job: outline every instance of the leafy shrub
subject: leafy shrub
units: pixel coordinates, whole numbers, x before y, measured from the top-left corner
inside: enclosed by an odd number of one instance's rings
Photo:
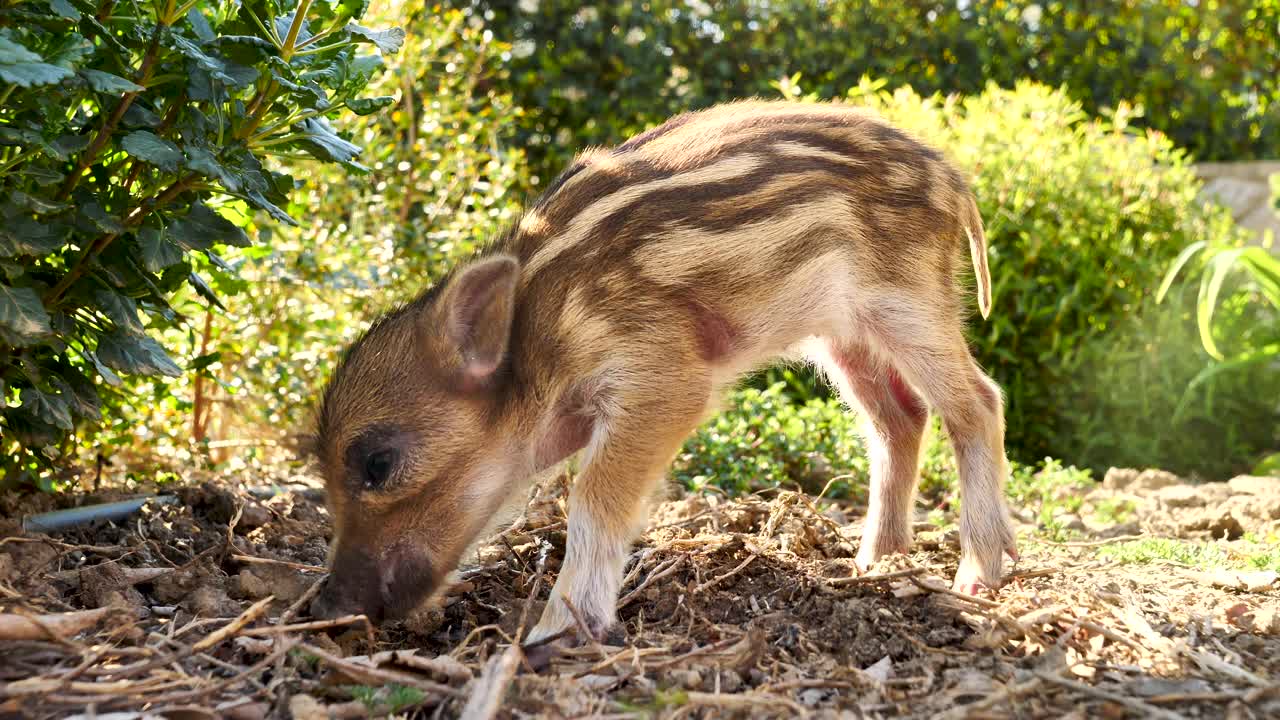
[[[778,383],[762,389],[747,386],[729,395],[722,412],[701,427],[686,442],[673,467],[672,478],[693,490],[712,485],[730,493],[751,492],[772,487],[798,487],[815,494],[826,488],[828,497],[865,496],[869,467],[857,417],[835,399],[814,398],[803,402],[796,401],[787,393],[785,383]],[[953,454],[934,423],[926,435],[921,472],[921,489],[927,497],[939,497],[954,488]]]
[[[720,3],[678,0],[630,0],[582,5],[546,0],[454,0],[454,6],[469,7],[502,39],[513,43],[512,78],[516,102],[536,111],[524,123],[536,171],[545,178],[559,171],[572,151],[581,145],[615,142],[678,111],[739,97],[772,93],[772,83],[798,74],[808,88],[825,98],[838,97],[866,74],[895,85],[910,84],[922,93],[980,93],[989,80],[1007,88],[1026,78],[1063,89],[1095,116],[1128,101],[1145,107],[1144,124],[1162,130],[1202,159],[1270,158],[1280,154],[1280,45],[1275,42],[1280,6],[1272,0],[1221,1],[1133,0],[1099,3],[1086,0],[966,2],[871,0],[820,3],[807,0]]]
[[[1082,108],[1060,92],[1025,82],[1013,90],[994,88],[966,99],[922,97],[905,88],[889,93],[878,83],[863,81],[849,95],[949,150],[961,165],[975,172],[974,185],[988,229],[994,302],[992,318],[971,323],[971,339],[980,362],[999,381],[1007,396],[1008,443],[1013,457],[1025,461],[1053,454],[1101,471],[1111,464],[1160,465],[1178,471],[1222,476],[1268,445],[1276,414],[1274,396],[1258,392],[1263,386],[1246,384],[1246,378],[1220,378],[1206,389],[1218,402],[1201,406],[1195,416],[1173,422],[1173,409],[1187,383],[1203,367],[1182,306],[1157,307],[1153,297],[1170,263],[1189,243],[1206,237],[1228,245],[1244,237],[1225,209],[1202,205],[1197,196],[1200,185],[1184,155],[1164,135],[1132,129],[1125,105],[1107,119],[1087,120]]]
[[[361,159],[371,169],[357,184],[338,168],[318,168],[294,207],[314,209],[314,220],[299,227],[270,226],[263,241],[230,257],[247,286],[229,313],[214,315],[207,347],[219,357],[207,368],[204,434],[213,444],[213,459],[248,460],[244,447],[231,454],[216,447],[227,440],[282,440],[308,429],[312,402],[342,349],[383,309],[414,294],[514,218],[529,181],[523,154],[510,140],[511,121],[521,115],[501,83],[508,48],[458,13],[379,3],[369,9],[372,24],[395,19],[408,31],[403,47],[368,92],[396,99],[385,111],[349,122],[350,133],[368,146]],[[192,454],[185,441],[166,448],[158,432],[191,415],[197,377],[182,378],[168,409],[122,428],[130,440],[183,460]],[[197,354],[203,338],[172,336],[172,343]]]
[[[280,223],[294,222],[286,209],[298,181],[282,170],[314,160],[360,171],[359,149],[328,123],[346,110],[367,115],[389,104],[391,98],[360,96],[382,65],[381,53],[396,51],[404,34],[398,30],[372,30],[356,24],[365,8],[364,2],[233,2],[157,0],[149,4],[56,0],[47,4],[7,5],[0,13],[0,214],[0,379],[3,462],[6,473],[28,474],[64,451],[76,425],[95,421],[117,403],[133,401],[121,375],[179,376],[183,369],[154,337],[163,329],[192,329],[176,306],[192,296],[219,308],[218,288],[235,288],[234,268],[218,253],[251,244],[245,229],[258,210]],[[186,364],[196,371],[217,359],[205,353]]]

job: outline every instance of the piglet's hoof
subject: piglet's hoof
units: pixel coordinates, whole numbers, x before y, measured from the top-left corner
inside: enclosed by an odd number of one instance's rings
[[[553,659],[563,652],[565,646],[555,643],[556,638],[552,637],[529,644],[523,645],[522,649],[525,657],[525,665],[534,673],[540,673],[549,667]]]

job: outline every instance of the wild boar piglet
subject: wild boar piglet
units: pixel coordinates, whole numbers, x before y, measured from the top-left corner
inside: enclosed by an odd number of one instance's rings
[[[1002,394],[971,357],[963,331],[968,296],[959,271],[971,263],[982,317],[990,313],[991,291],[982,220],[966,179],[942,154],[868,112],[843,105],[743,101],[678,116],[618,146],[581,153],[511,228],[416,299],[382,317],[350,348],[329,382],[318,416],[317,445],[335,528],[329,581],[312,610],[321,616],[360,611],[375,619],[403,616],[435,592],[504,508],[524,497],[529,480],[581,451],[582,464],[569,498],[568,536],[563,563],[531,643],[576,626],[566,598],[596,635],[611,628],[625,559],[646,518],[646,505],[687,435],[709,415],[715,400],[744,373],[782,357],[815,362],[864,421],[871,467],[870,505],[856,561],[863,570],[886,554],[908,551],[922,437],[930,408],[941,416],[957,455],[961,494],[961,557],[954,586],[968,593],[999,586],[1004,554],[1017,557],[1002,488],[1006,472]]]

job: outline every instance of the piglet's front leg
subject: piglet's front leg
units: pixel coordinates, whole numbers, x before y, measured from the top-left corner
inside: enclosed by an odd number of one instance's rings
[[[604,404],[618,409],[597,419],[596,435],[587,446],[584,469],[572,488],[569,503],[568,536],[563,565],[540,621],[525,641],[532,644],[562,635],[579,634],[578,618],[595,640],[601,640],[615,622],[617,599],[630,546],[647,518],[646,503],[687,436],[697,424],[709,396],[709,382],[702,371],[672,371],[670,367],[648,373],[628,372],[627,390],[617,390]]]

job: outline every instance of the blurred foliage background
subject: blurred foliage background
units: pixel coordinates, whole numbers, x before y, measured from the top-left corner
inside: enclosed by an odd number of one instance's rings
[[[192,292],[173,299],[186,322],[149,329],[185,371],[175,379],[132,377],[95,422],[80,423],[61,457],[32,471],[48,484],[89,483],[95,455],[124,469],[206,462],[237,467],[309,430],[312,401],[342,349],[377,313],[421,289],[507,223],[582,147],[619,141],[680,111],[735,97],[784,96],[799,102],[837,98],[871,107],[939,145],[972,174],[988,230],[996,299],[991,320],[971,324],[972,346],[1008,394],[1009,452],[1021,468],[1052,456],[1098,473],[1111,466],[1154,466],[1216,479],[1255,467],[1280,448],[1280,308],[1265,259],[1232,273],[1214,270],[1248,241],[1225,210],[1200,201],[1191,162],[1280,157],[1280,0],[1118,0],[1114,2],[844,2],[658,0],[589,4],[533,0],[423,4],[373,0],[365,22],[405,28],[405,43],[365,93],[395,98],[386,109],[336,122],[343,134],[362,146],[367,175],[316,163],[284,209],[300,222],[293,228],[263,215],[226,213],[256,241],[247,248],[217,248],[228,269],[213,278],[225,311]],[[673,474],[687,485],[739,490],[786,483],[856,493],[865,470],[854,419],[802,368],[780,368],[751,378],[722,414],[689,440]],[[949,460],[935,433],[926,454],[925,484],[945,474]],[[1202,278],[1219,277],[1210,299]],[[21,408],[20,394],[8,390],[8,405]]]

